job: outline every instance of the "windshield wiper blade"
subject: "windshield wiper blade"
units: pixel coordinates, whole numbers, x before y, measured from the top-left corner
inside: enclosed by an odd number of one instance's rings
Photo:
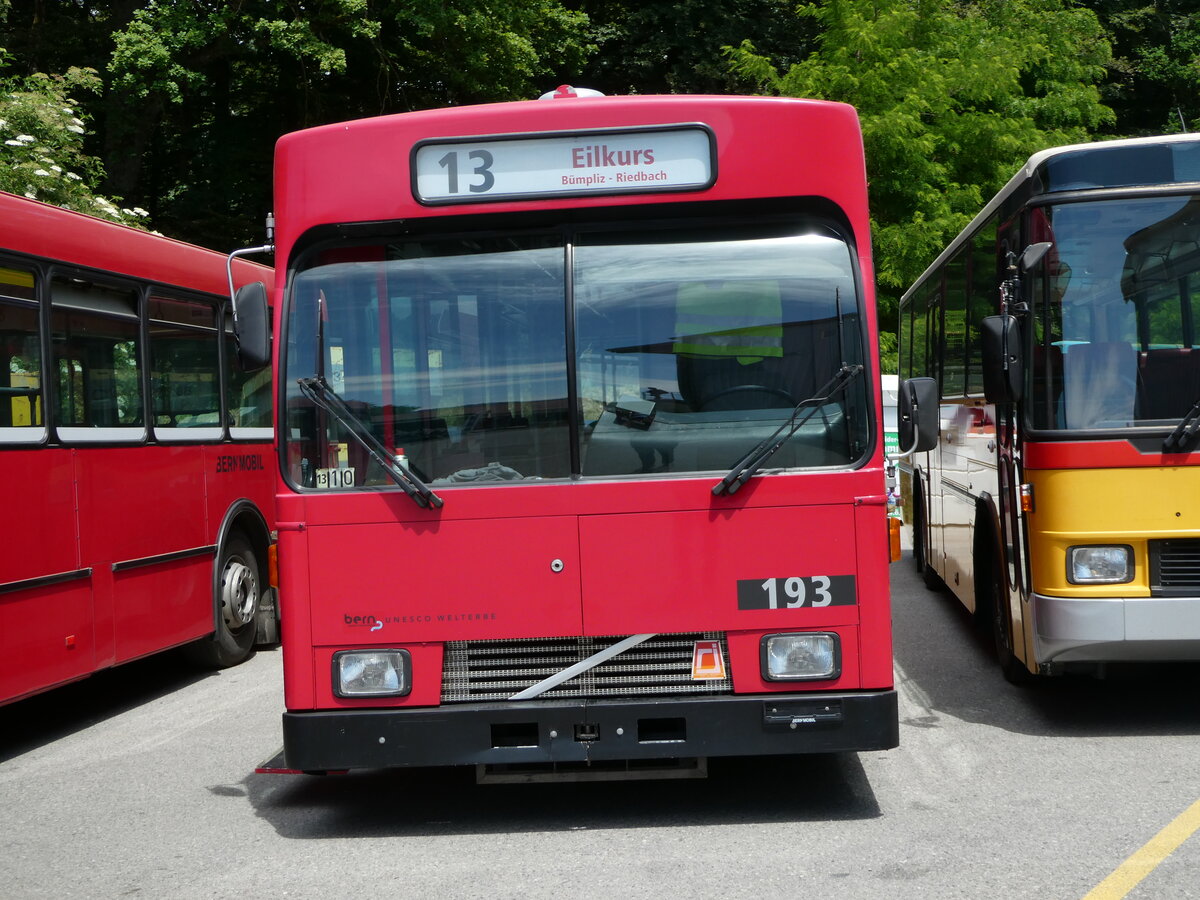
[[[444,506],[442,499],[418,477],[408,469],[398,464],[387,449],[345,403],[343,399],[319,376],[297,379],[298,385],[305,396],[332,415],[405,492],[419,506],[424,508]]]
[[[713,495],[725,493],[733,494],[753,476],[765,462],[779,450],[794,433],[808,421],[819,407],[829,401],[834,395],[842,390],[863,371],[863,365],[844,365],[833,378],[818,390],[817,394],[801,401],[795,406],[790,416],[773,434],[766,438],[744,455],[712,490]]]
[[[1171,433],[1164,439],[1162,448],[1164,453],[1183,452],[1200,429],[1200,401],[1197,402],[1188,413],[1184,416]]]

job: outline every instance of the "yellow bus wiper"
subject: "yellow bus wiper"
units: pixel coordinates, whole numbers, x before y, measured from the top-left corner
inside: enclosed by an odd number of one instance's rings
[[[443,507],[443,501],[432,489],[408,469],[396,463],[392,455],[370,430],[349,408],[342,399],[320,376],[297,379],[298,385],[305,396],[334,417],[419,507]]]
[[[1176,426],[1172,432],[1163,440],[1163,453],[1184,452],[1186,448],[1200,429],[1200,401],[1198,401]]]
[[[741,458],[720,482],[712,488],[712,494],[734,493],[751,478],[766,461],[785,444],[788,439],[807,422],[819,407],[830,401],[833,396],[847,387],[852,380],[863,371],[863,365],[844,365],[833,378],[818,390],[817,394],[801,401],[796,405],[788,419],[771,435],[762,441]]]

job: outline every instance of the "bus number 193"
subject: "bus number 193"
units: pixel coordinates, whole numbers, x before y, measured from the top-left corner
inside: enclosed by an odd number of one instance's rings
[[[817,608],[831,606],[854,605],[856,601],[855,580],[851,575],[828,576],[823,575],[741,580],[737,581],[738,609],[796,609],[804,607]]]

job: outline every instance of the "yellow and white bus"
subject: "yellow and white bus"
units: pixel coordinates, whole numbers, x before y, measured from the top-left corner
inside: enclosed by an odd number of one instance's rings
[[[914,561],[932,587],[946,586],[993,632],[1000,664],[1011,681],[1121,661],[1200,660],[1200,134],[1065,146],[1036,153],[908,290],[901,301],[900,372],[908,391],[931,380],[940,399],[939,438],[932,450],[910,454],[901,465],[902,492],[914,529]]]

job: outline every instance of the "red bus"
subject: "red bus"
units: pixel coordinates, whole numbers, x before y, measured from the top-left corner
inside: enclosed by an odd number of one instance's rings
[[[279,417],[278,547],[286,701],[283,768],[317,772],[361,767],[475,765],[485,774],[525,778],[525,768],[690,766],[707,757],[875,749],[896,746],[878,366],[863,150],[856,111],[838,103],[743,97],[584,97],[565,87],[544,100],[426,111],[325,126],[284,136],[276,146],[275,345]],[[264,334],[245,342],[265,354]]]
[[[0,194],[0,457],[8,473],[0,546],[0,703],[9,702],[167,648],[191,643],[191,655],[216,666],[233,665],[250,654],[256,634],[270,640],[275,608],[266,584],[266,556],[273,517],[271,371],[243,371],[234,348],[226,257],[184,243],[8,194]],[[272,277],[269,269],[240,262],[234,269],[238,282]]]

